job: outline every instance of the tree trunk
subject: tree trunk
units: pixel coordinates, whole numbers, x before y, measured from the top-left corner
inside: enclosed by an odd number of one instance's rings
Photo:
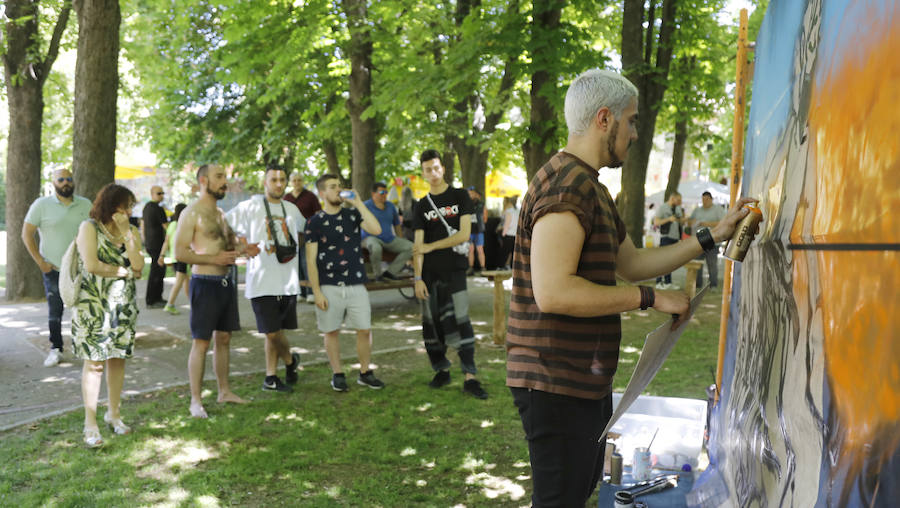
[[[460,161],[460,175],[464,187],[475,186],[481,195],[485,196],[486,178],[486,173],[489,154],[489,150],[481,150],[476,146],[467,146],[464,140],[457,138],[454,142],[456,151]]]
[[[9,125],[6,182],[6,214],[7,236],[6,296],[8,300],[18,300],[24,298],[40,298],[44,293],[40,271],[29,255],[21,239],[21,233],[25,216],[30,204],[39,196],[41,177],[41,128],[43,108],[42,84],[38,80],[21,78],[18,86],[7,86],[9,109]],[[6,83],[11,83],[7,72]]]
[[[377,128],[375,119],[371,117],[364,120],[363,115],[371,103],[371,79],[372,65],[371,61],[373,48],[369,26],[366,21],[367,13],[367,0],[344,0],[344,9],[348,19],[350,38],[348,52],[351,66],[348,107],[351,121],[352,154],[351,158],[352,186],[358,192],[364,195],[368,194],[375,180],[375,140]]]
[[[554,70],[558,64],[554,57],[553,42],[557,40],[562,7],[564,3],[557,0],[533,0],[532,35],[530,53],[532,54],[534,71],[531,78],[531,88],[530,95],[531,103],[530,120],[526,140],[522,147],[527,176],[529,182],[540,168],[557,150],[558,115],[550,99],[557,94],[556,83],[558,76]]]
[[[2,54],[9,119],[6,176],[6,222],[7,232],[6,299],[12,301],[30,298],[41,298],[44,294],[40,271],[29,255],[21,239],[24,218],[30,205],[40,195],[41,175],[41,142],[43,111],[43,86],[58,53],[59,41],[68,22],[70,7],[64,4],[53,31],[46,57],[41,60],[38,3],[30,1],[6,1],[5,6],[5,47]]]
[[[638,104],[639,117],[637,126],[638,140],[632,145],[622,170],[622,186],[623,198],[622,213],[627,232],[636,246],[641,247],[644,219],[645,181],[659,107],[667,86],[667,79],[672,56],[672,38],[675,28],[675,0],[663,0],[662,15],[658,37],[652,37],[656,25],[655,10],[652,1],[649,13],[645,12],[643,0],[624,0],[622,35],[622,58],[623,72],[635,85],[639,91]],[[648,60],[654,53],[651,44],[656,41],[656,55],[655,62]],[[648,32],[644,33],[645,20]]]
[[[680,181],[683,166],[687,137],[688,139],[687,124],[687,120],[683,119],[676,122],[675,127],[675,141],[674,139],[672,162],[669,173],[667,186],[664,195],[664,200],[668,200],[671,194],[677,191]]]
[[[448,135],[445,140],[447,146],[442,155],[442,162],[445,170],[444,175],[444,180],[450,185],[452,185],[455,177],[456,163],[457,158],[459,157],[454,147],[456,138]]]
[[[325,155],[328,169],[327,172],[331,174],[340,175],[341,173],[336,144],[331,141],[325,141],[323,144],[323,151]]]
[[[75,81],[73,141],[73,172],[76,179],[76,193],[92,200],[103,186],[114,181],[116,144],[119,35],[121,16],[118,0],[76,0],[74,4],[79,25]]]

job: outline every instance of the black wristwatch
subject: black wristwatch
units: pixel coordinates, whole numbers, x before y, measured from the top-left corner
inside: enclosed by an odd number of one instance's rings
[[[700,244],[704,251],[710,251],[715,249],[716,245],[709,228],[705,227],[696,230],[696,236]]]

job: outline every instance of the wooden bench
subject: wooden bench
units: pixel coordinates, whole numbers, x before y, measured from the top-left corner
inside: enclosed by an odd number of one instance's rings
[[[493,298],[493,313],[492,340],[495,345],[504,345],[507,332],[507,307],[503,282],[513,276],[511,270],[493,270],[491,271],[482,271],[481,275],[493,281],[494,285]]]
[[[365,283],[365,286],[368,291],[374,291],[396,289],[405,299],[412,300],[416,299],[414,288],[414,278],[410,277],[405,277],[398,280],[389,280],[379,281],[371,280]],[[310,287],[309,281],[301,281],[300,285],[304,287]]]
[[[369,281],[364,285],[368,291],[375,291],[397,289],[400,294],[408,300],[412,300],[416,299],[414,288],[414,277],[404,277],[398,280],[387,279],[380,281],[374,280],[374,276],[370,276],[367,274]],[[396,256],[394,252],[384,251],[382,255],[383,261],[391,262]],[[368,269],[370,263],[368,251],[363,247],[364,266]],[[301,281],[301,286],[310,287],[309,281]]]

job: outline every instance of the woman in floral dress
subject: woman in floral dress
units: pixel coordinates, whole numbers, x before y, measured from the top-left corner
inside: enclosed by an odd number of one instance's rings
[[[103,373],[105,365],[109,404],[104,420],[116,434],[127,434],[131,429],[122,422],[119,410],[124,377],[125,359],[132,357],[138,310],[135,297],[135,279],[140,277],[144,263],[139,232],[128,223],[130,213],[136,201],[134,194],[126,188],[115,184],[109,184],[99,191],[90,213],[90,218],[81,224],[76,240],[83,276],[77,301],[73,309],[72,328],[75,356],[84,360],[82,376],[82,392],[85,409],[84,441],[90,448],[104,444],[95,418]]]

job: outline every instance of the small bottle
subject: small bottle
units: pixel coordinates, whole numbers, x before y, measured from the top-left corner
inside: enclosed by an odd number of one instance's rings
[[[346,199],[353,199],[355,196],[355,192],[352,190],[341,190],[339,194],[340,197]]]
[[[622,455],[617,452],[613,452],[611,456],[610,463],[610,483],[616,485],[620,485],[622,481],[623,461]]]
[[[634,508],[634,497],[632,493],[628,491],[622,490],[616,492],[614,498],[614,508]]]
[[[744,206],[750,211],[738,224],[735,229],[732,237],[725,250],[724,256],[734,261],[741,262],[744,258],[756,233],[756,229],[762,219],[762,215],[761,210],[749,204]]]

